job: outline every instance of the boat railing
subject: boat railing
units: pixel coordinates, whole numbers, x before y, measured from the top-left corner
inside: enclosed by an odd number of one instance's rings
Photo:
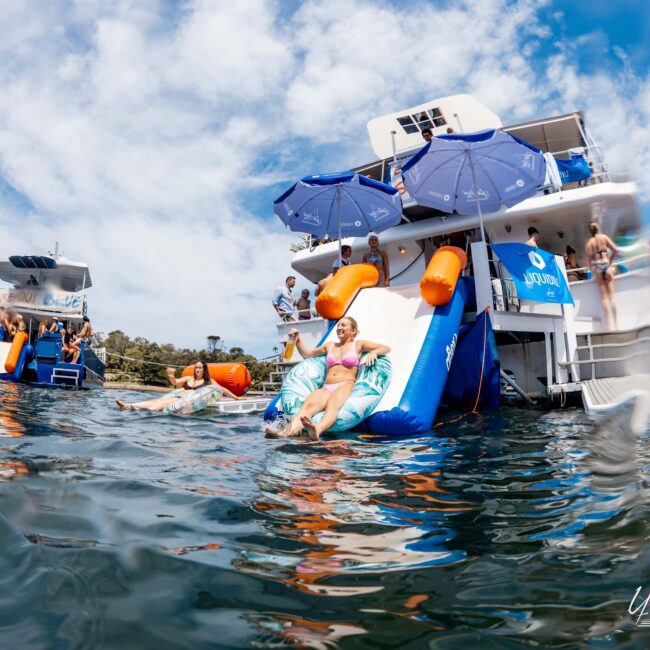
[[[521,307],[520,299],[518,298],[514,281],[509,277],[505,268],[499,260],[492,260],[493,267],[491,274],[493,304],[495,311],[520,311]],[[650,252],[626,258],[617,258],[613,261],[613,265],[625,265],[627,272],[648,266],[650,259]],[[567,275],[583,273],[586,277],[583,282],[593,279],[591,266],[584,266],[578,268],[566,269]],[[579,281],[569,281],[569,287]]]
[[[93,347],[92,350],[99,360],[104,364],[106,364],[106,348],[104,347],[97,348]]]
[[[571,361],[563,362],[559,364],[565,367],[585,365],[590,367],[591,380],[596,379],[597,364],[614,363],[623,363],[637,360],[641,357],[646,358],[650,353],[648,327],[633,330],[604,333],[618,336],[627,335],[633,335],[627,340],[623,341],[617,340],[594,343],[593,339],[603,337],[604,332],[590,333],[584,334],[586,344],[576,346],[576,357]],[[586,358],[579,358],[581,352],[586,354]],[[633,347],[637,347],[632,352],[628,349]],[[598,357],[599,353],[605,355]]]
[[[612,180],[609,172],[605,164],[601,146],[596,144],[560,150],[550,152],[553,157],[558,158],[569,158],[577,154],[582,155],[587,162],[593,175],[583,181],[579,181],[580,186],[595,184]],[[573,182],[567,187],[561,187],[560,190],[565,191],[568,189],[573,189]]]
[[[294,324],[306,323],[319,320],[324,320],[318,313],[315,308],[311,308],[310,310],[293,310],[292,314],[295,320],[291,321],[280,320],[275,323],[279,326],[290,324],[296,325]],[[309,318],[299,318],[299,315],[307,312],[309,311]]]
[[[636,270],[633,268],[627,268],[630,265],[634,264],[635,268],[647,266],[647,262],[650,261],[650,253],[642,254],[629,257],[616,257],[612,262],[612,266],[623,265],[626,267],[626,270]],[[591,274],[592,270],[591,266],[582,266],[582,267],[567,269],[567,274],[579,274],[577,273]],[[645,261],[645,264],[642,263],[637,265],[636,262],[642,262]],[[586,279],[590,279],[588,275]]]
[[[491,277],[492,288],[493,307],[495,311],[520,311],[521,307],[520,301],[516,293],[516,288],[511,278],[506,278],[502,277]],[[496,266],[501,266],[499,262]]]

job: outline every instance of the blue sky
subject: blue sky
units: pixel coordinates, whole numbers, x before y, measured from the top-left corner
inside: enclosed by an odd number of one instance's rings
[[[509,123],[582,109],[613,170],[636,171],[643,201],[649,191],[650,146],[649,9],[642,2],[495,0],[380,2],[373,0],[332,0],[328,2],[195,0],[186,2],[119,0],[115,2],[54,0],[38,12],[30,2],[6,3],[0,16],[0,214],[0,255],[45,252],[58,240],[69,257],[89,261],[95,285],[89,294],[91,314],[99,330],[120,329],[161,342],[200,347],[209,333],[265,356],[274,345],[274,314],[269,303],[273,289],[290,270],[290,243],[296,239],[272,216],[271,201],[298,177],[309,173],[338,170],[375,159],[364,128],[368,119],[438,97],[463,92],[472,93]]]
[[[587,36],[589,47],[580,47],[577,53],[580,70],[586,73],[592,73],[603,66],[612,71],[622,68],[622,61],[616,51],[618,47],[625,54],[634,73],[638,75],[645,74],[650,66],[650,52],[647,45],[650,39],[650,14],[646,3],[638,0],[619,0],[615,2],[584,0],[574,0],[570,2],[556,0],[549,5],[545,12],[545,19],[551,27],[555,36],[564,40]],[[561,13],[561,20],[553,17],[557,12]]]

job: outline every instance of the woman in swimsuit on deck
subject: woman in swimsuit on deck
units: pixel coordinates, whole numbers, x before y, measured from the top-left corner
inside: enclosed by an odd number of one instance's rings
[[[593,222],[588,225],[591,235],[585,246],[585,255],[595,277],[600,291],[601,300],[607,321],[609,330],[617,328],[617,313],[614,290],[614,276],[611,265],[619,250],[609,237],[599,232],[599,227],[597,223]]]
[[[571,246],[567,244],[565,256],[564,256],[568,282],[574,282],[586,279],[585,275],[582,271],[576,270],[580,268],[576,258],[576,250]]]
[[[386,287],[390,286],[390,281],[389,262],[387,253],[386,253],[378,248],[379,244],[378,237],[375,235],[371,235],[368,240],[370,251],[363,256],[363,263],[369,263],[374,265],[377,269],[379,273],[379,279],[376,287]]]
[[[210,377],[207,363],[204,361],[197,361],[194,366],[194,371],[193,376],[188,376],[175,379],[173,368],[167,368],[166,371],[167,378],[174,387],[184,389],[184,391],[192,391],[210,385],[217,386],[224,395],[236,400],[244,399],[235,395]],[[126,403],[120,400],[116,400],[117,405],[122,409],[129,409],[133,410],[142,409],[158,412],[162,411],[167,407],[174,406],[176,402],[180,402],[185,395],[177,395],[173,396],[168,396],[131,404]]]
[[[343,317],[338,322],[336,332],[339,339],[338,343],[326,343],[312,350],[305,348],[300,341],[298,330],[289,331],[289,336],[299,336],[296,340],[297,348],[303,358],[308,358],[326,355],[327,374],[323,386],[308,395],[302,407],[282,431],[276,432],[268,427],[266,431],[267,437],[285,437],[298,435],[306,428],[311,440],[318,440],[321,434],[336,422],[339,411],[350,395],[355,385],[360,355],[365,352],[369,353],[365,360],[366,365],[372,366],[379,356],[388,354],[391,350],[388,346],[363,340],[359,341],[354,340],[358,332],[358,325],[352,317]],[[323,419],[316,425],[310,417],[324,410]]]

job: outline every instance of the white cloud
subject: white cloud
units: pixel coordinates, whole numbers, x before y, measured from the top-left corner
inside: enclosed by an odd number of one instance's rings
[[[219,334],[231,345],[242,345],[262,354],[273,347],[275,329],[269,294],[289,271],[289,243],[297,239],[271,217],[271,206],[256,208],[265,189],[304,174],[362,163],[372,159],[364,125],[369,118],[442,95],[471,91],[509,122],[584,107],[591,128],[611,153],[612,166],[648,169],[649,80],[585,75],[571,65],[570,47],[560,44],[557,55],[544,62],[537,52],[552,36],[538,17],[540,4],[531,0],[469,0],[441,7],[432,3],[386,3],[363,0],[303,3],[292,16],[281,15],[287,5],[259,0],[173,2],[55,2],[39,13],[27,2],[6,3],[0,15],[0,175],[27,199],[8,200],[0,208],[0,255],[45,251],[58,239],[70,257],[89,260],[95,285],[89,296],[94,321],[104,332],[119,326],[130,334],[183,345],[201,345],[206,334]]]

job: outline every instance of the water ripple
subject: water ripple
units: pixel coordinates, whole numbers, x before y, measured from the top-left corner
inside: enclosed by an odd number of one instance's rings
[[[75,393],[4,384],[0,387],[0,636],[2,647],[65,648],[224,648],[471,647],[646,648],[650,642],[646,628],[637,627],[626,610],[639,584],[649,593],[648,507],[650,455],[647,436],[631,436],[624,414],[595,423],[577,410],[549,412],[509,408],[439,427],[432,435],[392,439],[368,435],[348,435],[314,444],[263,440],[259,417],[202,414],[189,418],[117,412],[112,391]]]

